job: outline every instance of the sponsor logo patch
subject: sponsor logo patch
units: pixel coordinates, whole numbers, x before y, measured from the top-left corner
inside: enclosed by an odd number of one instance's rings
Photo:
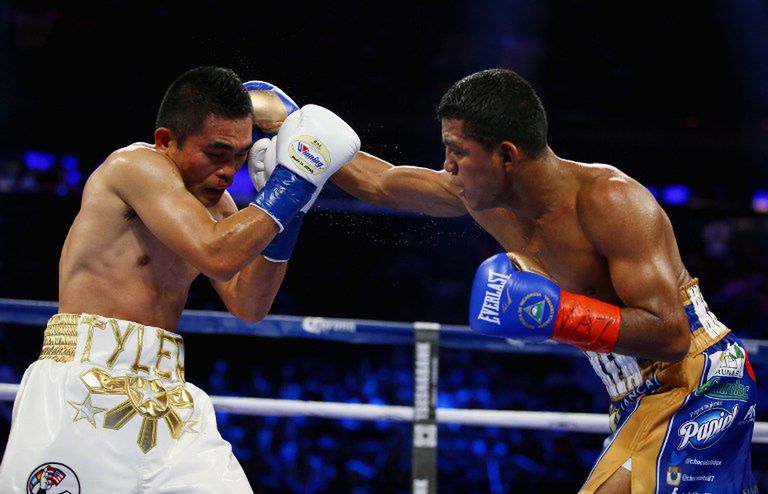
[[[547,296],[539,292],[532,292],[523,297],[518,305],[518,319],[524,326],[530,329],[537,329],[545,327],[550,324],[554,316],[554,307],[551,299]]]
[[[747,423],[754,423],[756,416],[756,404],[752,404],[747,411],[744,417],[739,421],[738,425],[743,425]]]
[[[700,466],[721,466],[723,462],[717,459],[705,459],[703,460],[695,458],[685,458],[685,464]]]
[[[613,433],[618,427],[624,412],[632,407],[644,396],[654,394],[661,386],[661,382],[657,372],[641,383],[621,400],[610,405],[609,412],[609,423],[610,429]]]
[[[739,410],[739,405],[735,404],[731,411],[721,408],[714,408],[704,411],[693,419],[684,423],[679,427],[678,432],[681,441],[677,448],[680,451],[689,445],[696,449],[706,449],[716,443],[733,423]]]
[[[681,465],[686,458],[687,454],[687,452],[683,451],[684,452],[671,451],[670,464],[672,466],[677,466]]]
[[[500,319],[500,315],[502,311],[501,304],[501,297],[503,289],[511,275],[496,272],[491,270],[488,274],[486,285],[486,290],[480,312],[476,319],[492,323],[497,325],[501,325]]]
[[[354,333],[356,332],[356,324],[354,321],[350,321],[335,319],[326,319],[322,317],[306,317],[302,319],[302,329],[308,333],[317,334],[324,334],[333,332]]]
[[[72,469],[65,464],[52,462],[40,465],[31,473],[27,481],[26,490],[26,494],[80,494],[80,485],[78,477]]]
[[[725,350],[714,353],[708,356],[710,366],[705,380],[708,381],[712,378],[717,376],[739,378],[743,377],[745,362],[745,350],[737,344],[731,342]]]
[[[331,161],[328,150],[322,142],[311,136],[303,135],[297,137],[290,143],[289,150],[289,154],[292,161],[303,170],[313,175],[322,174],[327,170]]]
[[[672,486],[679,486],[681,482],[682,473],[682,469],[677,466],[669,466],[667,470],[666,477],[666,481],[667,485]]]
[[[710,483],[714,481],[716,476],[714,475],[698,475],[694,476],[683,474],[681,479],[686,482],[706,482]]]
[[[695,392],[697,396],[707,396],[711,398],[718,399],[748,401],[749,387],[738,382],[732,382],[724,381],[721,377],[717,376],[711,378],[699,387]]]

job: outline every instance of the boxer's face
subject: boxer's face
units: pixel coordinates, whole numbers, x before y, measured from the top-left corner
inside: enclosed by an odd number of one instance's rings
[[[168,154],[178,166],[187,189],[202,203],[207,207],[215,205],[221,198],[226,188],[231,185],[236,171],[243,166],[252,145],[252,121],[250,117],[234,120],[213,116],[209,116],[200,132],[188,135],[181,148],[173,144],[168,149]]]
[[[444,169],[452,175],[451,182],[460,189],[460,195],[472,209],[479,210],[495,207],[502,192],[505,179],[500,157],[493,149],[489,150],[476,140],[465,136],[463,132],[463,121],[455,119],[442,119],[442,138],[445,148]]]

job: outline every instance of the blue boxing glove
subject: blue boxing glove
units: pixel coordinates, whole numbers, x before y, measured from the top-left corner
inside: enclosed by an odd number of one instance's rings
[[[248,169],[251,180],[256,190],[261,191],[276,165],[276,150],[274,146],[270,147],[270,139],[274,138],[288,116],[299,109],[295,102],[286,94],[276,86],[264,81],[253,80],[243,84],[249,95],[253,109],[253,119],[254,123],[252,137],[254,143],[248,158]],[[266,155],[269,149],[270,154]]]
[[[276,235],[263,251],[262,255],[267,259],[273,262],[287,262],[290,258],[295,246],[306,210],[310,208],[321,189],[317,189],[310,200],[290,221],[281,232]],[[248,157],[248,168],[250,177],[255,189],[259,192],[263,189],[276,166],[276,143],[272,142],[276,137],[271,138],[262,138],[255,142]]]
[[[254,123],[252,136],[254,143],[248,158],[248,173],[257,192],[262,190],[276,165],[276,149],[275,145],[270,146],[270,140],[275,138],[281,126],[290,114],[299,109],[297,104],[285,93],[275,85],[264,81],[253,80],[243,84],[252,102]],[[287,262],[290,258],[296,243],[304,214],[309,207],[305,206],[302,211],[294,216],[274,238],[262,253],[265,258],[273,262]],[[313,197],[319,193],[319,188]]]
[[[526,341],[540,341],[548,338],[575,346],[586,351],[611,352],[618,339],[621,317],[619,307],[588,297],[563,290],[553,281],[542,274],[526,270],[520,259],[510,254],[497,254],[484,261],[476,271],[471,294],[469,316],[471,329],[484,334]]]
[[[253,141],[255,142],[262,138],[275,136],[285,120],[290,114],[299,109],[298,105],[289,96],[276,86],[265,81],[253,80],[244,83],[244,87],[248,93],[252,103],[254,124],[253,131]]]

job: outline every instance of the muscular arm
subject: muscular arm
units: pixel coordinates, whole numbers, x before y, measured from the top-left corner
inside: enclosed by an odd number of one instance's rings
[[[272,262],[259,255],[232,278],[226,281],[211,280],[214,287],[229,311],[238,318],[248,322],[254,322],[262,319],[269,311],[286,273],[287,263],[278,263]],[[221,215],[228,217],[237,213],[238,209],[231,197],[227,193],[220,203]]]
[[[624,354],[659,360],[672,361],[683,359],[690,346],[690,334],[684,309],[680,301],[679,288],[685,272],[668,218],[647,190],[636,182],[626,177],[602,177],[580,193],[577,205],[581,222],[588,237],[595,247],[607,260],[614,289],[626,307],[621,308],[621,325],[615,351]]]
[[[149,149],[139,149],[125,152],[112,158],[109,184],[123,201],[135,211],[150,231],[165,245],[201,272],[213,279],[224,280],[231,278],[257,257],[278,231],[277,225],[266,213],[252,206],[219,221],[215,221],[209,212],[186,188],[175,166],[164,155]]]
[[[459,197],[457,188],[450,183],[448,173],[421,167],[407,166],[395,166],[374,156],[364,152],[358,152],[350,162],[333,176],[332,181],[346,192],[363,201],[383,206],[441,217],[450,217],[459,216],[467,213],[466,207]]]

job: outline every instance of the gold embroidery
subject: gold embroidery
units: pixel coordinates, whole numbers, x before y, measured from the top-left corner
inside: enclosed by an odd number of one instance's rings
[[[136,327],[135,323],[129,322],[124,333],[121,336],[119,325],[115,319],[109,319],[109,322],[112,328],[116,341],[117,345],[111,356],[108,359],[106,363],[108,367],[112,368],[117,360],[118,356],[125,350],[125,343]]]
[[[177,348],[177,352],[176,367],[178,381],[185,382],[184,375],[185,367],[183,363],[183,339],[179,336],[175,341]]]
[[[143,348],[143,344],[144,326],[139,324],[137,332],[137,352],[132,367],[132,371],[135,373],[142,372],[149,373],[149,367],[140,363],[140,360]]]
[[[126,396],[125,400],[105,413],[104,427],[108,429],[119,430],[137,414],[143,417],[137,443],[145,454],[157,444],[157,421],[163,419],[168,426],[172,438],[178,439],[186,429],[176,410],[194,407],[192,395],[181,384],[167,390],[160,380],[129,376],[113,377],[101,369],[92,368],[81,375],[81,380],[91,394],[121,395]]]
[[[101,368],[94,367],[81,374],[80,378],[88,392],[83,402],[67,401],[75,410],[73,421],[86,420],[96,428],[96,415],[104,413],[104,429],[119,430],[137,415],[142,418],[136,443],[145,454],[157,445],[157,423],[161,420],[166,423],[171,437],[178,440],[184,433],[197,433],[192,395],[184,388],[183,338],[155,327],[158,342],[152,342],[158,346],[153,367],[141,363],[144,341],[144,325],[128,321],[125,330],[121,333],[121,321],[88,314],[56,314],[49,320],[46,328],[41,359],[50,359],[64,363],[73,361],[77,352],[79,330],[86,331],[80,362],[91,362],[90,356],[94,343],[94,329],[106,331],[108,325],[114,337],[115,346],[104,363],[109,369],[116,365],[135,331],[137,348],[131,369],[136,373],[155,374],[162,378],[171,379],[175,370],[179,383],[166,390],[167,383],[151,377],[123,376],[114,377]],[[110,409],[95,406],[91,400],[94,394],[124,396],[124,400]],[[175,366],[171,362],[169,371],[159,369],[162,359],[172,360],[171,349],[164,346],[166,339],[176,346],[177,353]],[[98,361],[104,359],[100,349]],[[186,414],[180,411],[186,409],[192,409]]]
[[[74,359],[76,351],[78,330],[77,327],[80,316],[79,314],[57,314],[50,318],[45,329],[43,347],[40,356],[41,360],[48,359],[63,363],[70,362]]]
[[[88,332],[84,349],[81,359],[82,363],[90,362],[90,352],[92,344],[94,327],[103,330],[106,328],[106,322],[99,317],[99,316],[87,314],[83,314],[79,323],[88,325]]]
[[[170,359],[171,356],[169,351],[164,351],[164,342],[167,340],[174,340],[167,335],[165,331],[158,329],[157,332],[157,337],[159,341],[159,345],[156,358],[155,365],[155,371],[158,376],[162,378],[170,379],[172,377],[170,372],[167,372],[160,369],[160,362],[163,357]]]
[[[57,314],[50,318],[46,327],[43,347],[39,359],[48,359],[63,363],[72,362],[78,353],[78,334],[81,329],[83,333],[81,363],[102,364],[112,369],[121,361],[130,362],[130,356],[124,356],[129,342],[136,345],[135,354],[130,368],[133,372],[140,373],[154,374],[163,379],[176,379],[184,383],[183,338],[179,335],[168,332],[160,328],[151,328],[157,332],[150,337],[152,350],[157,346],[153,358],[152,365],[142,363],[145,327],[137,323],[87,314]],[[106,341],[100,341],[94,330],[98,329],[106,331],[108,326],[114,338],[114,346],[109,345]],[[176,346],[176,362],[173,362],[172,347],[165,348],[167,341]],[[98,346],[99,354],[96,360],[91,359],[91,354],[94,350],[94,345]],[[171,364],[160,368],[163,359],[171,360]],[[124,322],[126,326],[121,330]]]

